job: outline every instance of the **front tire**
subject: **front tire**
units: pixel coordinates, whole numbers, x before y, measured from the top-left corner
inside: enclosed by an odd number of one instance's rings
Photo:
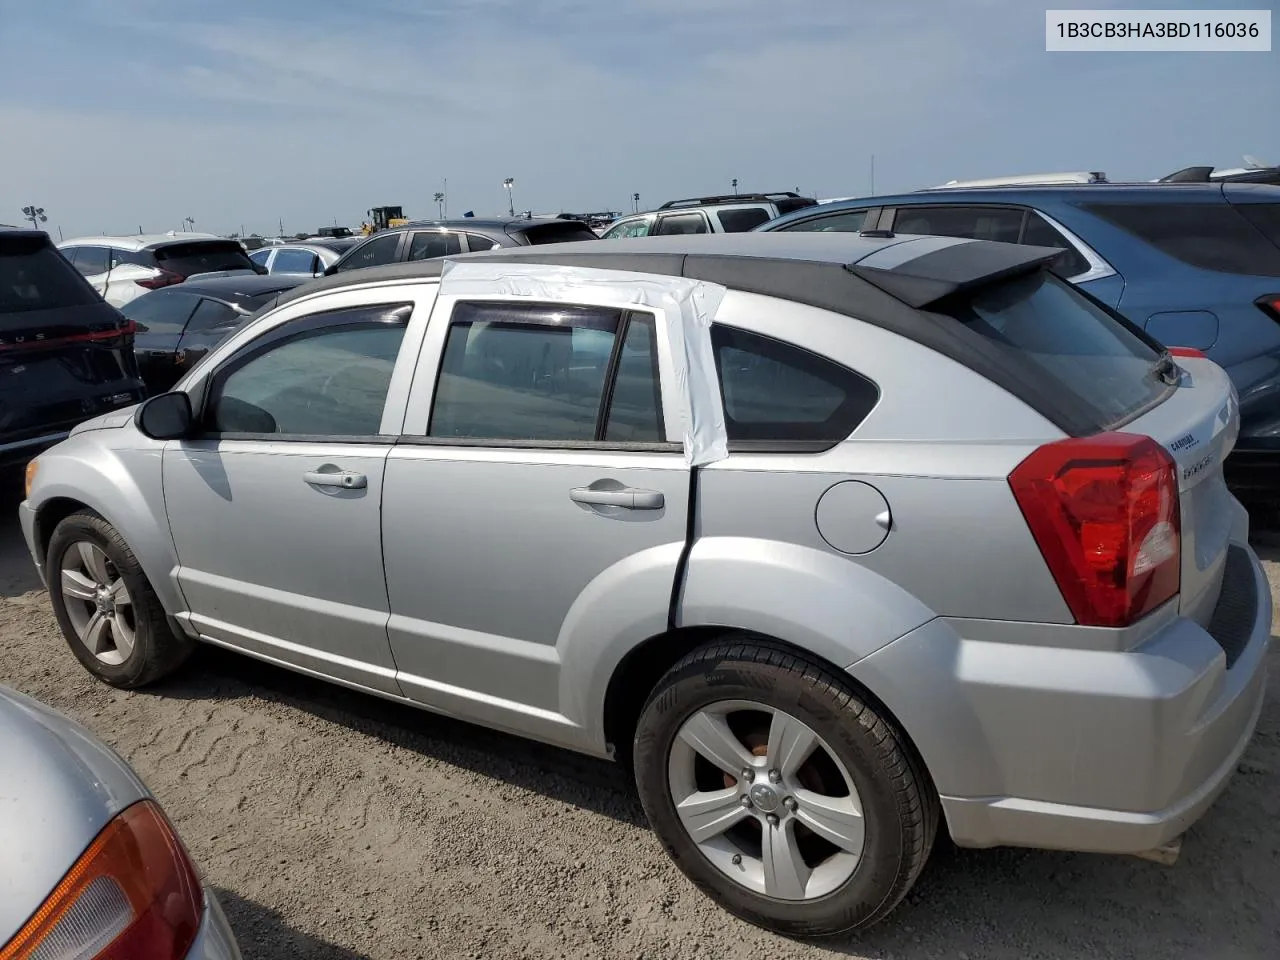
[[[741,636],[698,649],[677,663],[657,685],[641,714],[635,740],[635,774],[644,812],[672,858],[694,884],[732,913],[752,923],[789,936],[826,936],[873,924],[887,915],[911,889],[926,861],[936,832],[938,805],[926,777],[897,727],[864,700],[847,680],[815,660],[754,638]]]
[[[85,668],[102,681],[127,690],[155,682],[176,670],[192,652],[196,642],[171,630],[165,612],[129,546],[110,523],[87,509],[67,516],[54,529],[46,555],[47,580],[54,613],[69,647]]]

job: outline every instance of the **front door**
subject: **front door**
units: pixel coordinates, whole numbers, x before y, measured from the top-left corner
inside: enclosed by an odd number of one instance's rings
[[[442,295],[431,320],[404,434],[388,460],[384,492],[383,541],[391,614],[389,634],[404,693],[428,705],[489,724],[571,745],[579,718],[563,660],[582,637],[603,645],[609,638],[589,625],[608,608],[609,629],[641,610],[642,630],[664,630],[675,572],[686,534],[689,474],[680,443],[669,442],[661,386],[656,314],[608,307],[494,300],[460,301]],[[417,384],[427,384],[424,403]]]
[[[376,689],[398,693],[386,632],[388,609],[381,554],[380,511],[385,465],[392,441],[382,426],[389,389],[411,306],[380,305],[322,312],[292,320],[241,347],[211,375],[201,418],[205,434],[194,440],[170,443],[164,452],[164,500],[179,561],[178,581],[190,611],[185,616],[205,638]]]

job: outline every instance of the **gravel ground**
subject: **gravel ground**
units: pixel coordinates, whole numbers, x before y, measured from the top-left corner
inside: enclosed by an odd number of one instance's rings
[[[215,650],[203,651],[179,677],[144,692],[124,693],[94,682],[66,650],[11,518],[0,525],[0,681],[60,708],[95,731],[134,765],[164,804],[223,902],[247,958],[330,960],[427,957],[600,958],[848,957],[953,960],[1111,957],[1280,958],[1280,643],[1272,650],[1271,697],[1255,739],[1230,789],[1187,838],[1179,864],[1170,869],[1135,859],[1008,850],[968,852],[940,844],[913,895],[888,921],[862,936],[816,946],[772,936],[729,917],[699,895],[667,861],[624,779],[612,766],[391,704]],[[1274,588],[1280,585],[1280,542],[1262,543]],[[4,499],[2,517],[14,517],[12,497]]]

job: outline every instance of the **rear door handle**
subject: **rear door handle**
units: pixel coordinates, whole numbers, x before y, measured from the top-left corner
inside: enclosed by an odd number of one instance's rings
[[[364,489],[367,485],[367,476],[361,473],[350,471],[312,471],[304,474],[303,478],[306,483],[317,486],[323,486],[338,487],[346,489]]]
[[[615,506],[628,509],[653,510],[661,509],[666,501],[662,492],[629,487],[606,489],[588,487],[580,487],[570,490],[570,499],[580,504]]]

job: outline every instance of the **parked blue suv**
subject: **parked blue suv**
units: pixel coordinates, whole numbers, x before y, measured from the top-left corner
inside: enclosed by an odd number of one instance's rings
[[[975,238],[1065,248],[1054,269],[1169,346],[1199,349],[1224,367],[1239,390],[1243,430],[1227,471],[1234,488],[1249,500],[1272,491],[1280,461],[1280,186],[1226,183],[1093,184],[932,189],[909,194],[830,203],[799,210],[759,226],[760,231],[857,231],[881,228],[899,233]]]

